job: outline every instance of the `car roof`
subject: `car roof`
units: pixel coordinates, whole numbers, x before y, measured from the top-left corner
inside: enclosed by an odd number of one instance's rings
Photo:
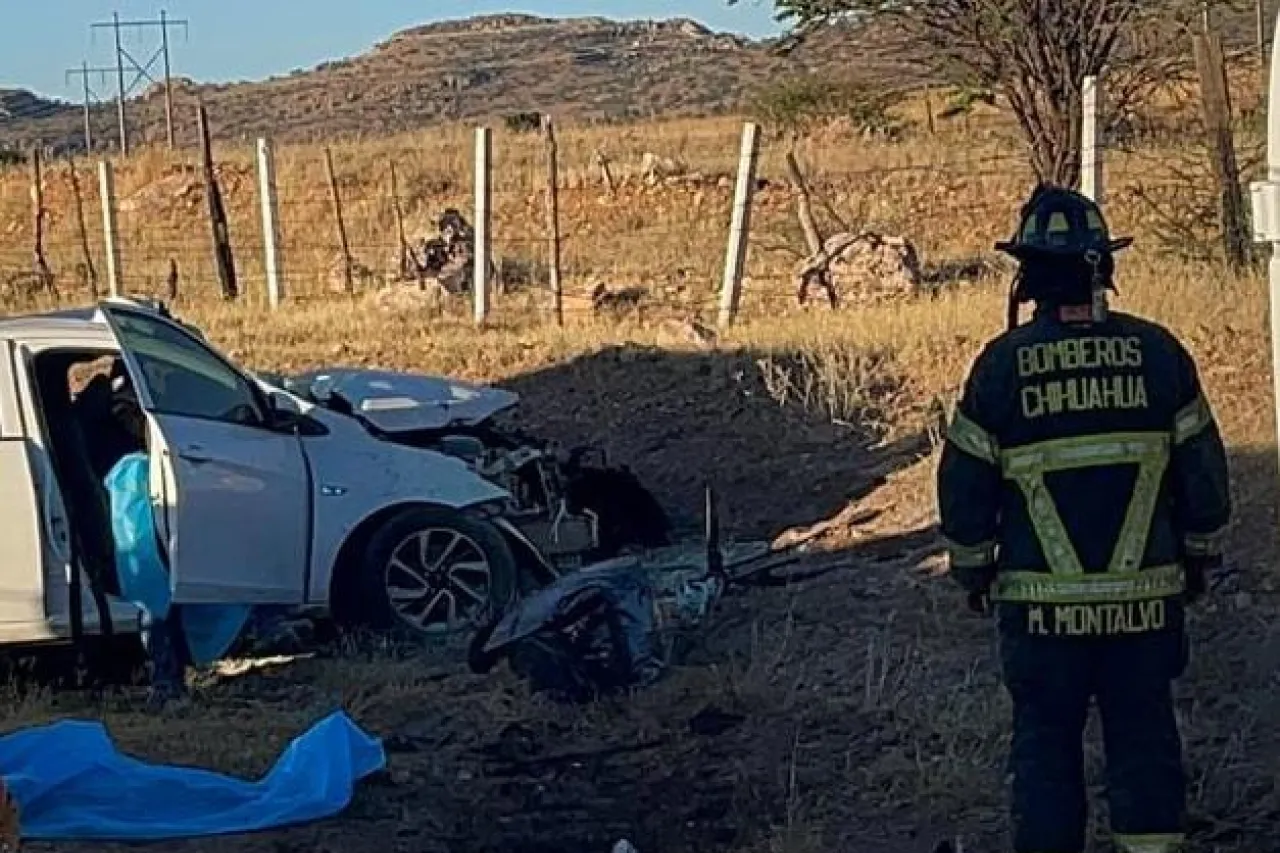
[[[90,307],[70,309],[0,318],[0,337],[16,337],[104,328],[105,324],[97,315],[97,307]]]
[[[0,317],[0,338],[42,337],[52,335],[89,331],[100,332],[107,329],[107,324],[101,316],[97,305],[91,305],[45,312],[5,317]],[[131,310],[146,313],[160,313],[147,303],[119,297],[107,297],[105,303],[116,303]]]

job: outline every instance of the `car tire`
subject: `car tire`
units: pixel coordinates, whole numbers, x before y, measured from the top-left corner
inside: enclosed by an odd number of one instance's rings
[[[433,507],[411,507],[398,511],[382,523],[370,537],[347,582],[336,589],[335,615],[345,628],[361,628],[417,640],[446,641],[473,629],[511,605],[517,586],[518,569],[515,556],[499,528],[484,520],[453,509]]]

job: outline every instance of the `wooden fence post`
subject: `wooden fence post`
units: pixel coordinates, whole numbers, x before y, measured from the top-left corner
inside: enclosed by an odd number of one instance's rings
[[[1240,269],[1249,263],[1249,234],[1231,123],[1231,107],[1225,62],[1219,37],[1212,34],[1193,36],[1194,53],[1202,91],[1202,107],[1205,126],[1213,152],[1214,168],[1220,194],[1220,210],[1223,247],[1227,261],[1233,268]]]
[[[561,271],[558,184],[558,152],[553,122],[550,116],[543,116],[543,126],[547,150],[547,182],[546,209],[549,247],[549,284],[553,301],[553,312],[557,326],[564,325]]]
[[[785,159],[793,187],[797,208],[797,213],[810,258],[818,258],[823,251],[825,243],[813,216],[811,194],[793,149],[787,152]],[[811,274],[802,274],[798,283],[797,300],[800,305],[807,303],[808,287],[815,279],[827,294],[829,305],[833,308],[838,307],[838,298],[829,270],[829,263],[824,263]]]
[[[1081,160],[1081,193],[1100,206],[1103,204],[1104,187],[1103,182],[1103,157],[1100,140],[1101,114],[1101,89],[1099,76],[1088,76],[1083,79],[1082,92]]]
[[[404,216],[399,194],[399,185],[397,172],[394,160],[388,160],[389,169],[390,187],[396,224],[399,250],[398,259],[397,273],[400,278],[412,278],[416,265],[413,259],[413,255],[407,239],[404,221]]]
[[[106,160],[101,160],[99,166],[99,192],[102,212],[109,295],[116,298],[122,295],[121,263],[118,249],[119,241],[113,171],[112,164]]]
[[[202,102],[198,107],[198,121],[202,158],[202,167],[211,233],[215,270],[223,300],[234,301],[239,294],[225,208],[216,176],[206,107]]]
[[[49,212],[45,209],[44,199],[42,158],[39,144],[32,147],[30,156],[32,170],[31,197],[33,209],[33,269],[43,287],[56,298],[58,294],[53,274],[48,264],[44,249],[45,221]]]
[[[176,304],[180,294],[179,285],[179,270],[176,258],[170,257],[169,262],[169,268],[166,280],[167,293],[169,301]]]
[[[345,289],[348,294],[354,293],[353,264],[344,218],[342,202],[330,148],[326,146],[324,150],[324,159],[327,177],[331,192],[331,197],[342,256]]]
[[[82,190],[76,166],[74,157],[68,157],[69,181],[72,189],[78,236],[82,252],[85,276],[91,298],[98,300],[98,277],[91,253],[83,203]]]
[[[278,308],[284,293],[282,281],[279,253],[280,236],[277,191],[274,161],[274,153],[270,140],[260,137],[257,141],[257,162],[268,303],[272,310]]]
[[[474,184],[474,221],[473,282],[474,320],[477,325],[483,325],[487,319],[489,309],[488,298],[489,275],[491,260],[491,133],[488,127],[476,128],[475,141]]]
[[[729,239],[726,252],[726,259],[719,304],[718,326],[725,329],[735,320],[740,300],[742,279],[746,260],[750,223],[751,205],[754,192],[759,143],[759,128],[757,124],[748,122],[743,128]]]

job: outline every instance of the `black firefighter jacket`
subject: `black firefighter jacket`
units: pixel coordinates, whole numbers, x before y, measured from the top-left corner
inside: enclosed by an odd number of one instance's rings
[[[1045,309],[1030,322],[989,342],[973,365],[949,429],[938,472],[940,515],[953,573],[998,569],[991,591],[993,601],[1051,605],[1125,604],[1179,596],[1184,588],[1184,560],[1219,556],[1231,510],[1227,464],[1220,432],[1202,390],[1194,361],[1175,337],[1157,324],[1113,311],[1100,323],[1066,321],[1070,309]]]

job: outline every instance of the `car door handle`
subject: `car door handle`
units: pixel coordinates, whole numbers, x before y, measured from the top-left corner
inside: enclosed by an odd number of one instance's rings
[[[179,458],[194,464],[203,464],[212,461],[212,457],[208,455],[204,448],[198,445],[191,445],[180,450],[178,454]]]

